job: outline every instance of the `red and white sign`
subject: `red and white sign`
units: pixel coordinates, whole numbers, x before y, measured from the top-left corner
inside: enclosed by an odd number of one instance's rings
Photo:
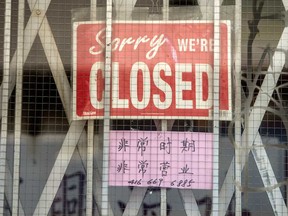
[[[213,99],[213,61],[214,57],[213,44],[213,23],[200,21],[168,22],[156,21],[158,22],[117,22],[112,25],[112,60],[110,118],[132,118],[137,117],[155,119],[187,118],[192,119],[212,119]],[[104,112],[104,92],[105,38],[105,22],[83,22],[74,24],[73,59],[73,119],[102,119]],[[229,22],[221,22],[220,53],[216,53],[220,59],[220,116],[222,120],[230,120],[232,116],[231,98],[230,29]]]

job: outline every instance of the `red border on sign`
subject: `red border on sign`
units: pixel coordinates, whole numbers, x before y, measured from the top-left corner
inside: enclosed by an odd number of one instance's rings
[[[113,22],[112,43],[112,62],[111,99],[110,116],[114,119],[133,119],[141,117],[143,119],[212,119],[213,102],[211,97],[213,88],[213,23],[204,21],[176,21],[138,22]],[[104,86],[104,66],[105,22],[80,22],[74,23],[73,32],[73,120],[88,119],[102,119],[104,112],[103,96]],[[220,103],[220,120],[232,120],[231,75],[230,21],[221,21],[221,27],[220,71]]]

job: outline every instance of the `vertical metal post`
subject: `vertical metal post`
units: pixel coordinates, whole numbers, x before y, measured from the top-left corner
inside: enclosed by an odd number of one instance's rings
[[[241,37],[242,31],[241,32],[242,9],[242,0],[236,0],[235,4],[235,16],[234,20],[235,32],[235,39],[234,58],[234,62],[235,66],[234,70],[235,84],[235,181],[241,186],[241,180],[242,166],[243,168],[241,157],[242,159],[241,152]],[[242,214],[241,192],[236,186],[235,191],[235,201],[236,199],[235,214],[237,216],[241,216]]]
[[[86,176],[87,181],[86,186],[86,216],[90,216],[92,215],[93,201],[93,152],[94,130],[94,122],[93,120],[89,120],[88,122],[87,147],[87,161]]]
[[[165,188],[161,188],[161,209],[161,216],[166,216],[167,212],[167,190]],[[163,0],[163,6],[162,10],[163,16],[163,20],[165,21],[169,20],[169,0]],[[167,120],[162,120],[161,123],[161,131],[167,131]]]
[[[167,212],[167,192],[166,188],[161,188],[161,204],[160,206],[161,210],[160,215],[162,216],[166,216]],[[161,123],[161,131],[167,131],[167,120],[162,120]]]
[[[163,15],[163,20],[165,21],[169,20],[169,0],[163,0],[163,7],[162,11]]]
[[[212,215],[219,215],[219,119],[220,115],[219,108],[219,88],[220,80],[219,82],[220,72],[220,0],[215,0],[214,3],[214,61],[213,84],[213,180],[212,203]]]
[[[0,150],[0,215],[4,215],[5,191],[6,168],[6,154],[7,136],[8,114],[9,89],[9,80],[10,58],[10,49],[11,27],[11,0],[6,0],[5,7],[5,14],[4,35],[4,39],[3,62],[3,67],[2,96],[2,101],[1,105],[2,111],[1,133]]]
[[[86,164],[87,162],[86,173],[86,216],[91,216],[93,211],[93,172],[94,162],[93,164],[94,159],[93,155],[94,151],[94,120],[88,120],[87,142],[87,159]],[[90,20],[96,20],[96,16],[97,0],[91,0],[90,3]]]
[[[14,137],[15,135],[14,148],[14,156],[13,179],[13,184],[12,213],[13,216],[19,216],[19,183],[20,169],[21,147],[21,135],[22,113],[22,100],[23,78],[23,69],[24,39],[24,20],[25,4],[24,0],[18,0],[18,22],[17,53],[17,61],[16,68],[17,66],[16,88],[16,92],[15,115],[15,130]]]
[[[282,2],[286,11],[288,10],[288,1],[286,0],[282,0]],[[286,185],[286,200],[288,200],[288,185]],[[288,204],[287,206],[287,213],[288,211]]]
[[[96,20],[96,14],[97,4],[97,0],[90,0],[90,20]]]
[[[102,168],[103,166],[102,181],[102,196],[101,215],[108,215],[109,209],[108,189],[109,183],[108,185],[109,163],[109,142],[110,120],[110,95],[111,89],[110,91],[111,81],[111,59],[112,51],[111,47],[112,31],[112,0],[106,0],[106,35],[105,58],[105,82],[104,105],[104,109],[103,132],[103,163]]]

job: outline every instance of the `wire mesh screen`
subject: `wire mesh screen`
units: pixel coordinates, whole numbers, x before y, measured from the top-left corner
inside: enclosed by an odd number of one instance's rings
[[[287,51],[288,47],[287,20],[288,3],[284,0],[223,1],[195,0],[98,0],[85,1],[29,0],[6,0],[0,2],[1,128],[0,159],[0,215],[48,215],[52,216],[69,215],[126,215],[130,216],[159,215],[287,215],[287,210],[287,94]]]

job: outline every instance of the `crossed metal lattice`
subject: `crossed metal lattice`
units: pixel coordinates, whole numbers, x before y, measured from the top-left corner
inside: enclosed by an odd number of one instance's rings
[[[51,0],[27,0],[31,13],[30,17],[24,31],[23,63],[25,62],[28,56],[37,34],[39,35],[45,54],[66,113],[67,118],[70,123],[70,127],[45,185],[36,207],[33,215],[47,215],[78,142],[81,136],[86,136],[86,132],[84,131],[85,121],[72,121],[70,114],[70,92],[72,92],[53,34],[46,16],[47,10],[50,4]],[[270,66],[261,87],[262,90],[257,97],[254,107],[263,107],[268,106],[270,99],[279,78],[280,74],[275,72],[280,72],[285,64],[285,54],[282,52],[275,52]],[[267,154],[264,148],[250,148],[253,155],[265,187],[278,184]],[[219,193],[219,215],[225,215],[235,190],[234,173],[235,163],[233,159],[230,165],[222,187]],[[250,114],[247,124],[253,125],[253,128],[249,128],[249,133],[243,132],[246,136],[242,136],[242,142],[246,143],[249,147],[253,145],[262,145],[262,141],[258,131],[264,115],[265,109],[253,109]],[[136,215],[140,207],[146,193],[146,188],[134,188],[131,194],[130,198],[123,215]],[[287,209],[280,188],[277,187],[267,193],[271,206],[275,215],[282,214],[287,214]],[[10,79],[8,91],[8,95],[3,94],[4,80],[1,86],[2,103],[7,101],[11,94],[16,83],[17,63],[17,51],[13,56],[10,65],[9,72]],[[195,198],[192,191],[181,193],[184,201],[184,206],[187,215],[201,215]],[[285,27],[276,50],[288,50],[288,28]],[[206,13],[208,6],[213,6],[213,1],[199,1],[200,8],[203,14],[212,14]],[[124,5],[128,11],[132,11],[136,1],[128,1]],[[93,139],[93,130],[91,130],[91,122],[89,122],[90,126],[88,130],[88,142]],[[87,187],[87,195],[92,196],[93,187]],[[4,203],[1,198],[0,213],[3,216]],[[25,215],[20,202],[19,209],[19,215]],[[288,10],[288,2],[283,0],[284,10]],[[13,196],[13,203],[18,202],[18,196]],[[0,188],[0,196],[4,196],[4,188]],[[164,216],[166,212],[165,206],[160,210]],[[92,212],[92,204],[85,210]],[[89,172],[94,168],[90,166],[87,170],[87,177]],[[96,197],[101,196],[101,192],[96,191]],[[92,175],[86,179],[92,183]],[[0,179],[1,183],[5,184],[5,179]],[[1,157],[1,164],[6,164]],[[241,171],[245,164],[240,164]],[[101,179],[100,173],[95,174]],[[110,207],[109,215],[113,214]],[[12,179],[11,175],[5,178]],[[3,131],[1,131],[1,140],[2,139]],[[115,0],[115,6],[119,2]],[[165,195],[160,198],[166,199]],[[164,205],[166,201],[160,203]],[[246,154],[241,156],[245,158]],[[1,130],[5,130],[2,126]],[[266,163],[266,167],[262,166]],[[12,214],[17,215],[17,213]]]

